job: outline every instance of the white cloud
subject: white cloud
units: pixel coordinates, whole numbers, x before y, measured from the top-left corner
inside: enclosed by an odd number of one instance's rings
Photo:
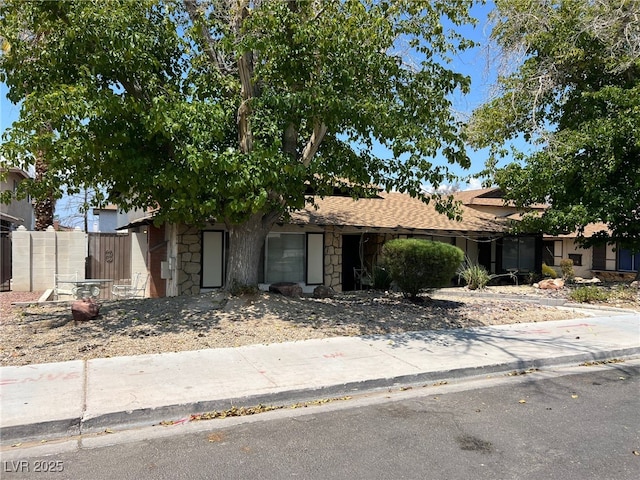
[[[463,191],[474,190],[483,188],[481,180],[476,178],[471,178],[467,184],[462,188]]]

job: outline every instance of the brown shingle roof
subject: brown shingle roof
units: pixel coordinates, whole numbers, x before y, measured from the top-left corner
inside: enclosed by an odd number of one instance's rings
[[[472,203],[481,204],[486,204],[484,203],[478,203],[477,200],[479,196],[489,193],[497,192],[500,189],[493,187],[489,188],[470,190],[460,191],[453,193],[454,197],[465,205],[474,204]],[[482,200],[498,200],[497,206],[503,204],[502,198],[490,198]],[[492,206],[495,203],[491,203]]]
[[[462,206],[463,221],[459,222],[450,219],[446,216],[437,212],[432,202],[427,204],[406,194],[395,192],[387,193],[381,192],[378,198],[366,198],[355,200],[349,197],[335,197],[316,198],[317,210],[311,206],[293,213],[291,222],[300,224],[366,227],[403,230],[446,231],[473,232],[500,232],[504,230],[505,226],[504,222],[492,215]]]
[[[489,188],[456,192],[452,195],[465,205],[492,206],[504,207],[505,203],[500,190],[498,187],[493,187]],[[536,209],[543,209],[547,207],[543,204],[535,204],[530,207]],[[508,201],[505,206],[514,206],[513,202]]]
[[[585,226],[585,229],[583,235],[585,238],[589,238],[593,236],[600,231],[604,231],[610,234],[612,233],[609,229],[605,223],[593,223]],[[561,235],[545,235],[545,237],[554,238],[577,238],[577,232],[570,232],[572,233]]]

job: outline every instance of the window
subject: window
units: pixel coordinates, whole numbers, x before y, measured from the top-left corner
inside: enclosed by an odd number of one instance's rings
[[[535,237],[504,237],[502,245],[502,270],[508,270],[515,269],[522,272],[531,271],[535,271]]]
[[[572,260],[574,266],[582,266],[582,254],[568,254],[568,258],[571,260]]]
[[[543,262],[548,266],[554,266],[555,248],[555,241],[543,241]]]
[[[640,254],[637,253],[633,254],[630,249],[619,248],[618,253],[618,270],[623,271],[637,271],[640,265]]]
[[[202,254],[201,259],[202,263],[201,286],[204,288],[218,288],[223,286],[224,282],[224,264],[225,236],[223,231],[202,231]]]
[[[305,234],[274,233],[270,233],[267,238],[265,252],[265,283],[290,282],[305,282]]]
[[[606,245],[597,245],[592,248],[592,266],[594,270],[606,270]]]

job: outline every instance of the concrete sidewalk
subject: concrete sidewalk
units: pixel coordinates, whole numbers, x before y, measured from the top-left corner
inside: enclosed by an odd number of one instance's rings
[[[640,317],[639,313],[601,312],[602,316],[573,320],[527,323],[460,330],[433,331],[368,337],[345,337],[276,344],[149,355],[0,368],[0,431],[3,446],[20,440],[39,439],[157,423],[187,417],[192,414],[238,406],[251,406],[261,403],[274,405],[337,396],[370,389],[457,378],[488,373],[640,355]]]

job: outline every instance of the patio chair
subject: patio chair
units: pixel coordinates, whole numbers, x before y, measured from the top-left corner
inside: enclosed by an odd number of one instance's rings
[[[112,287],[112,293],[114,297],[121,298],[144,298],[146,293],[146,288],[149,276],[149,273],[135,273],[132,278],[130,283],[126,284],[114,284]]]
[[[372,288],[373,284],[371,276],[366,269],[362,269],[354,268],[354,277],[355,289],[359,290]]]

